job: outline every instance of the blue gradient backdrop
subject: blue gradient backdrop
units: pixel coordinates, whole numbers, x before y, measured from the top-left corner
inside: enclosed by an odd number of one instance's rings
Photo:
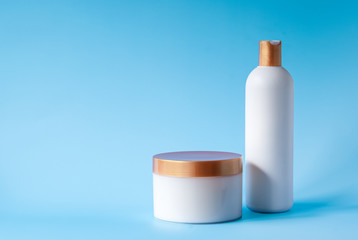
[[[354,1],[271,1],[0,1],[0,239],[11,239],[222,239],[226,236],[231,239],[357,239],[358,199],[358,110],[358,57],[358,3]],[[258,64],[258,40],[279,39],[283,41],[283,64],[291,73],[295,82],[295,143],[294,182],[295,204],[290,212],[273,215],[252,213],[244,207],[242,220],[221,224],[197,225],[169,223],[154,219],[152,212],[152,187],[151,158],[154,153],[182,150],[217,150],[244,153],[244,98],[245,82],[249,72]]]

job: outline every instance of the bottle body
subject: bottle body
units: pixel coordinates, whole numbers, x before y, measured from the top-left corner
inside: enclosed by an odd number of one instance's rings
[[[281,212],[289,210],[292,206],[293,202],[293,124],[294,102],[294,92],[293,81],[289,73],[282,66],[259,66],[251,72],[246,82],[245,121],[245,147],[246,169],[246,204],[251,210],[261,212]]]

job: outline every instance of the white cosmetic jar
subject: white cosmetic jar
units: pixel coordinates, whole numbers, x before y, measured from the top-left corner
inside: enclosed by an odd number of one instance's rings
[[[176,222],[191,223],[209,223],[229,221],[241,218],[242,212],[242,155],[228,152],[202,151],[186,151],[184,152],[173,152],[157,154],[153,156],[153,190],[154,216],[159,219]]]

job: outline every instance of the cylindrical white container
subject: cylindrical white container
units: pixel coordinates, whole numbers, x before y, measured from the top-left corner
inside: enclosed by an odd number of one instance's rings
[[[246,178],[246,201],[247,207],[254,211],[263,212],[281,212],[289,210],[292,206],[293,202],[293,124],[294,102],[294,88],[293,81],[288,71],[281,67],[281,41],[260,41],[260,57],[259,66],[250,73],[246,83],[245,148]]]
[[[208,223],[228,221],[240,218],[242,213],[242,156],[238,154],[226,152],[198,151],[192,151],[190,152],[174,152],[158,154],[153,157],[153,184],[154,216],[159,219],[176,222],[191,223]]]

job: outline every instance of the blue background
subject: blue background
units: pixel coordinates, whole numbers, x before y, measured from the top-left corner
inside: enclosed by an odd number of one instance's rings
[[[0,1],[0,239],[194,239],[227,237],[241,239],[357,239],[358,197],[358,126],[358,78],[357,69],[358,43],[358,4],[354,1],[280,1]],[[258,64],[258,40],[282,39],[283,66],[289,70],[295,81],[295,122],[294,185],[295,203],[291,211],[281,214],[256,214],[244,207],[242,220],[221,224],[195,225],[170,223],[154,219],[152,211],[152,155],[162,152],[185,150],[214,150],[244,153],[244,104],[245,82],[248,75]]]

